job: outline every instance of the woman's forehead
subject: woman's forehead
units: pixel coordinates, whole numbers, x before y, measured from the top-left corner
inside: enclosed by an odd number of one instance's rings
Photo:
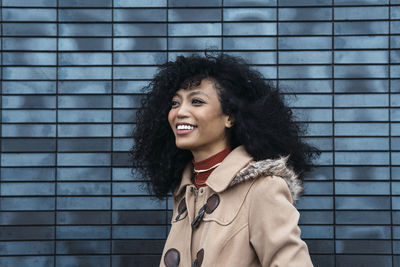
[[[187,78],[180,84],[180,88],[178,89],[187,89],[189,90],[195,87],[200,86],[201,82],[206,78],[194,77],[189,77],[191,78]]]
[[[174,94],[176,96],[180,96],[184,95],[190,97],[196,95],[203,95],[209,98],[215,93],[213,92],[217,93],[213,81],[207,79],[203,79],[201,83],[197,86],[188,87],[186,88],[181,88],[177,90]]]
[[[209,84],[215,89],[216,89],[214,79],[207,77],[205,78],[199,79],[195,78],[191,79],[186,79],[176,91],[181,90],[189,90],[189,91],[201,88],[202,87]]]

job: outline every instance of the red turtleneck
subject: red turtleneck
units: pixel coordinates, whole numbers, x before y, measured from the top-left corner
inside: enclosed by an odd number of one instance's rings
[[[216,154],[204,160],[197,162],[196,163],[193,159],[192,162],[195,170],[205,170],[211,168],[210,170],[203,172],[195,173],[194,183],[197,189],[201,187],[202,187],[206,186],[205,182],[209,176],[215,168],[212,168],[214,166],[219,163],[223,161],[224,159],[231,151],[229,147],[228,147]]]

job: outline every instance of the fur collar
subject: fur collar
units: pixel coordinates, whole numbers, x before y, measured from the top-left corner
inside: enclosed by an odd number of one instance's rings
[[[296,202],[300,197],[303,192],[302,182],[301,181],[292,169],[287,166],[286,163],[288,159],[288,156],[277,159],[268,159],[254,162],[250,162],[247,166],[240,170],[231,181],[228,187],[231,187],[237,184],[244,182],[248,180],[254,179],[265,176],[279,176],[285,180],[290,190],[293,201]]]

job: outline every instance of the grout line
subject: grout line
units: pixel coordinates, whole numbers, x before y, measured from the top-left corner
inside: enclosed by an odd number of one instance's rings
[[[3,122],[2,118],[3,110],[3,104],[2,106],[3,100],[3,55],[3,23],[1,23],[0,24],[1,37],[0,44],[1,58],[0,63],[1,61],[0,80],[0,92],[1,96],[0,103],[0,139],[1,137],[0,144],[0,213],[2,210],[2,172],[3,168],[2,164],[3,144],[2,146],[3,134],[2,130]],[[0,16],[1,22],[3,21],[3,5],[2,0],[0,0]]]
[[[169,30],[168,32],[169,26],[169,0],[167,0],[166,3],[167,4],[166,11],[166,52],[166,61],[169,62]],[[168,221],[169,223],[168,216],[168,204],[171,198],[167,196],[166,198],[165,205],[165,239],[167,239],[169,231],[168,230]]]
[[[389,138],[389,175],[390,180],[389,184],[390,190],[389,194],[390,216],[391,250],[391,256],[392,266],[395,267],[394,264],[395,259],[394,256],[394,238],[393,229],[394,231],[393,222],[393,209],[392,204],[393,200],[392,187],[393,182],[392,165],[392,147],[391,124],[392,126],[391,117],[391,61],[391,8],[391,4],[389,0],[388,15],[388,66],[388,78],[387,76],[388,82],[388,116],[389,126],[388,124]]]
[[[112,1],[111,14],[111,136],[110,141],[111,145],[110,162],[110,252],[109,250],[110,256],[109,255],[110,263],[110,267],[114,266],[113,265],[113,179],[113,174],[114,160],[113,162],[114,156],[114,148],[113,144],[114,140],[114,1]]]
[[[279,0],[277,0],[276,13],[276,69],[277,73],[276,80],[276,86],[279,91],[280,83],[279,74],[280,74],[279,70],[280,65],[279,60],[279,23]]]
[[[224,32],[223,28],[224,24],[224,4],[225,6],[224,0],[222,0],[221,12],[220,17],[221,15],[221,50],[220,50],[222,54],[224,51]]]
[[[58,93],[59,89],[58,86],[59,82],[58,78],[59,66],[59,8],[59,0],[57,0],[56,19],[56,27],[57,25],[56,34],[56,106],[55,113],[56,111],[55,143],[55,161],[54,172],[55,178],[54,187],[54,202],[55,200],[54,207],[54,258],[53,256],[54,262],[54,267],[56,267],[57,263],[57,206],[58,192],[57,190],[58,180],[58,134],[59,136],[58,129]]]
[[[337,254],[336,241],[336,200],[335,195],[336,197],[335,176],[336,176],[335,167],[336,160],[335,153],[335,42],[334,44],[335,36],[335,0],[332,0],[332,32],[331,47],[332,51],[331,56],[332,56],[331,60],[332,64],[332,152],[332,194],[333,216],[333,244],[334,254],[333,256],[334,266],[336,266],[336,258]]]

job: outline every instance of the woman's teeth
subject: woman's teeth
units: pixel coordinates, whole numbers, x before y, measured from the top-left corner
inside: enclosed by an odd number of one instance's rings
[[[194,126],[188,125],[178,125],[177,128],[177,130],[191,130],[195,128]]]

